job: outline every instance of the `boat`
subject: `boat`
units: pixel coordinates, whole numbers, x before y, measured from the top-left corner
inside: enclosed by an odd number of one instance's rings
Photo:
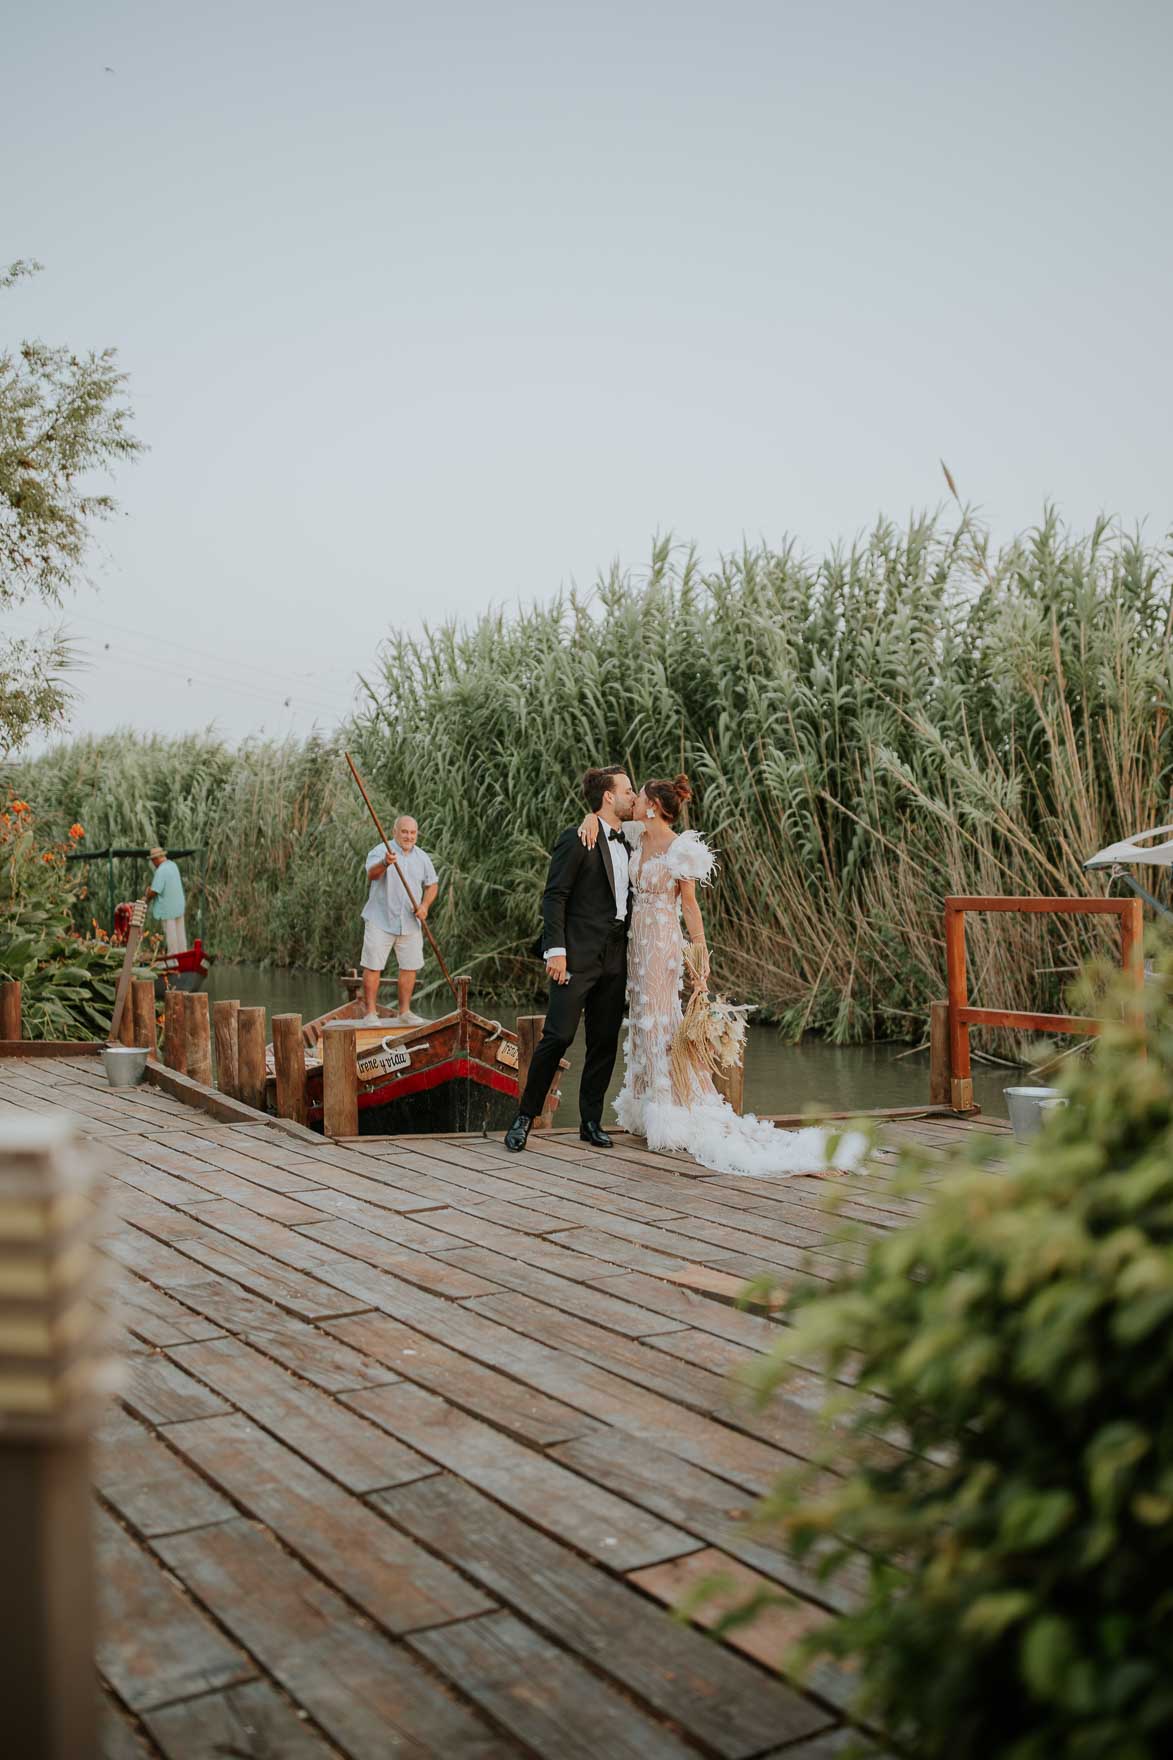
[[[1109,882],[1119,879],[1161,916],[1173,919],[1173,912],[1135,879],[1128,869],[1133,866],[1147,866],[1165,868],[1173,867],[1173,825],[1167,825],[1130,836],[1108,846],[1083,863],[1085,871],[1108,871]]]
[[[202,990],[215,956],[205,949],[201,939],[197,937],[191,948],[182,953],[160,955],[152,963],[155,974],[155,992],[157,1000],[162,1000],[168,988],[188,992]],[[134,908],[133,902],[121,902],[114,908],[113,927],[110,941],[115,945],[125,945],[130,930]]]
[[[399,1027],[388,1022],[356,1028],[359,1133],[363,1136],[505,1131],[519,1108],[519,1048],[517,1034],[497,1020],[488,1019],[468,1007],[468,978],[457,978],[457,1006],[443,1016],[416,1026]],[[355,999],[305,1024],[308,1118],[311,1128],[323,1129],[322,1036],[329,1022],[365,1019],[363,1001]],[[266,1085],[266,1109],[276,1113],[275,1074],[269,1073]],[[551,1114],[558,1101],[558,1088],[551,1089],[547,1110]]]
[[[188,992],[194,992],[203,989],[214,956],[205,950],[201,940],[197,938],[190,949],[178,954],[160,956],[155,965],[156,976],[155,983],[156,996],[161,999],[168,988]]]

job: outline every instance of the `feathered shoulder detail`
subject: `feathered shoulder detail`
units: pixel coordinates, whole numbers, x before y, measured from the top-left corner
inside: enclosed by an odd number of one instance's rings
[[[631,849],[637,847],[645,829],[643,822],[632,819],[622,823],[620,828],[626,841]]]
[[[707,885],[711,880],[716,864],[715,856],[698,832],[689,830],[679,834],[667,852],[665,858],[670,870],[677,879],[696,881]]]

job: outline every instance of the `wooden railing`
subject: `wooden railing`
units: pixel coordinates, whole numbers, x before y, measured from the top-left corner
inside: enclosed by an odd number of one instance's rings
[[[966,913],[983,912],[1114,915],[1121,919],[1121,967],[1139,991],[1143,985],[1143,909],[1141,899],[1089,898],[994,897],[951,896],[945,899],[945,934],[948,996],[948,1044],[951,1107],[958,1112],[973,1111],[969,1034],[972,1026],[1015,1028],[1053,1033],[1093,1035],[1100,1033],[1105,1021],[1091,1017],[971,1007],[968,1001],[965,936]]]

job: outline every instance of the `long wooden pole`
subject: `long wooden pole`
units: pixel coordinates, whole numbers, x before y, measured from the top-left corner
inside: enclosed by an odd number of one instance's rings
[[[147,895],[135,903],[128,933],[123,964],[118,983],[108,1039],[108,1043],[112,1045],[118,1042],[120,1029],[130,990],[135,956],[144,931],[147,906]]]
[[[346,760],[385,848],[390,862],[395,867],[414,911],[418,911],[418,903],[397,859],[393,854],[388,840],[374,809],[358,771],[348,751]],[[425,918],[420,924],[431,946],[444,977],[457,1001],[458,1006],[462,1005],[460,995],[443,959],[428,923]]]

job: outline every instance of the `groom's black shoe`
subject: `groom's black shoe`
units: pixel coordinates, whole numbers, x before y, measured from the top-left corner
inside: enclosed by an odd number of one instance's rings
[[[518,1152],[524,1150],[533,1122],[532,1117],[519,1111],[505,1135],[504,1144],[507,1150]]]
[[[580,1126],[580,1140],[597,1148],[608,1149],[612,1147],[612,1139],[601,1128],[597,1122],[584,1120]]]

